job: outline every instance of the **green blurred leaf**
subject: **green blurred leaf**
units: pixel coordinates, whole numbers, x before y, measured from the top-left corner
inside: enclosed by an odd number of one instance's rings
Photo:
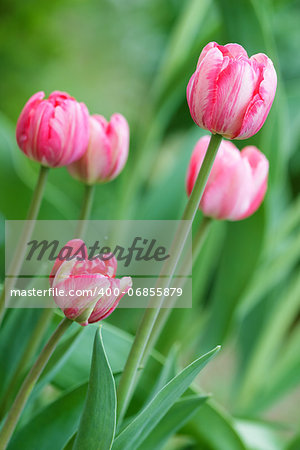
[[[52,381],[54,385],[61,389],[69,389],[83,383],[88,381],[90,370],[90,363],[92,355],[93,344],[95,329],[98,325],[92,325],[86,327],[73,349],[69,358],[63,365]],[[132,337],[121,330],[105,322],[102,327],[102,333],[104,345],[107,350],[108,359],[113,372],[122,372],[132,341]]]
[[[75,432],[78,426],[87,390],[87,384],[83,384],[75,389],[61,396],[60,398],[44,408],[34,416],[21,428],[17,431],[8,447],[8,450],[26,450],[41,449],[46,450],[61,449]]]
[[[201,405],[205,402],[208,397],[204,396],[193,395],[179,399],[164,417],[160,421],[158,424],[138,449],[143,450],[157,450],[162,449],[169,438],[173,435],[183,426],[187,423],[196,412]]]
[[[265,212],[262,206],[253,216],[248,219],[238,222],[227,223],[227,232],[222,253],[220,265],[214,284],[212,303],[210,315],[204,335],[202,338],[202,342],[205,349],[218,343],[222,343],[230,327],[237,307],[242,295],[250,281],[253,275],[260,256],[263,243],[265,227]]]
[[[261,422],[256,421],[242,420],[236,420],[236,426],[238,430],[243,437],[248,449],[263,450],[282,450],[283,446],[282,438],[280,438],[280,430],[269,424]]]
[[[113,450],[124,450],[128,449],[133,450],[139,447],[146,438],[176,401],[187,389],[199,372],[216,353],[220,349],[218,347],[194,361],[167,384],[146,407],[120,434],[115,440],[113,446]]]
[[[254,308],[255,304],[263,299],[266,294],[267,294],[290,274],[295,266],[298,262],[300,250],[300,235],[297,234],[289,240],[288,245],[283,248],[276,257],[274,257],[270,260],[267,259],[259,268],[248,287],[246,292],[240,303],[238,313],[240,320]]]
[[[2,394],[6,387],[15,370],[31,336],[32,330],[35,326],[44,310],[34,309],[10,309],[0,330],[0,393]]]
[[[66,445],[64,446],[63,450],[72,450],[73,448],[74,443],[76,438],[76,432],[68,441]]]
[[[278,356],[279,350],[289,330],[300,307],[300,280],[299,273],[296,273],[295,278],[290,281],[289,286],[276,300],[276,304],[268,308],[265,321],[263,321],[260,330],[256,330],[255,344],[252,348],[250,353],[248,352],[244,357],[246,365],[244,369],[245,374],[243,378],[242,385],[237,395],[239,407],[250,409],[257,408],[256,402],[257,396],[260,403],[264,391],[272,380],[272,372]],[[270,375],[266,381],[264,374],[270,371]],[[244,329],[249,333],[249,328],[244,325]],[[245,352],[245,346],[241,351]]]
[[[300,446],[300,434],[298,435],[287,445],[286,450],[299,450]]]
[[[252,410],[259,411],[265,410],[293,389],[296,389],[299,384],[300,378],[300,356],[299,352],[300,334],[300,324],[295,328],[290,331],[281,344],[278,355],[281,355],[273,360],[271,374],[266,383],[264,383],[260,391],[257,393],[255,402],[252,406]]]
[[[70,356],[73,351],[74,347],[78,344],[81,334],[84,330],[83,328],[78,326],[74,333],[64,339],[59,343],[51,357],[48,362],[38,382],[37,387],[39,389],[52,380],[52,379],[65,363]]]
[[[207,15],[207,11],[213,6],[211,0],[205,0],[200,2],[197,0],[192,0],[182,5],[182,10],[178,20],[173,29],[161,65],[160,75],[156,80],[156,88],[160,93],[175,75],[186,63],[188,57],[198,36],[199,30],[202,25]]]
[[[183,431],[193,436],[197,443],[199,448],[217,450],[246,450],[246,447],[236,429],[231,416],[220,408],[213,400],[211,400],[203,405],[189,423],[184,427]]]
[[[270,230],[270,233],[267,237],[267,250],[270,254],[274,254],[274,246],[276,251],[278,251],[278,246],[280,247],[285,241],[290,238],[293,231],[299,229],[300,223],[300,196],[294,200],[288,208],[287,207],[279,221],[274,228],[275,229]]]
[[[89,384],[86,400],[79,427],[74,445],[74,450],[97,450],[110,449],[114,438],[116,423],[116,395],[114,379],[104,348],[100,329],[96,331]]]
[[[176,347],[173,347],[170,351],[158,377],[149,396],[148,397],[149,401],[173,378],[174,378],[176,374],[177,356],[177,351]]]

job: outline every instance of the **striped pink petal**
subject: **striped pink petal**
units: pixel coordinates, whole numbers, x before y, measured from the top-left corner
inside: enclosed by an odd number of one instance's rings
[[[266,55],[258,54],[249,58],[243,47],[238,44],[228,44],[224,46],[211,42],[205,46],[200,55],[195,72],[191,77],[187,87],[187,100],[191,115],[197,125],[214,133],[220,134],[230,139],[242,139],[250,137],[260,129],[267,117],[275,95],[276,87],[276,73],[271,61]]]
[[[241,153],[230,141],[222,141],[206,185],[199,207],[203,211],[204,215],[217,219],[238,220],[245,218],[254,213],[258,208],[263,200],[266,191],[268,171],[268,162],[264,155],[255,147],[246,147]],[[203,161],[209,142],[210,138],[205,136],[198,141],[193,152],[188,169],[186,181],[188,195],[190,195]]]

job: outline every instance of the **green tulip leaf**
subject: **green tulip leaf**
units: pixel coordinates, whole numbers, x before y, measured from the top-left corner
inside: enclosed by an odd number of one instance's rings
[[[8,447],[8,450],[24,450],[41,449],[45,450],[62,449],[70,438],[76,431],[78,427],[79,421],[87,390],[87,384],[85,383],[63,395],[58,399],[38,412],[33,418],[15,433]]]
[[[79,427],[74,445],[74,450],[99,450],[110,449],[114,438],[116,423],[116,395],[114,379],[104,348],[100,329],[97,330],[95,336],[89,384],[86,400]]]
[[[163,448],[168,439],[173,435],[184,425],[185,425],[196,412],[201,405],[205,402],[208,396],[191,395],[191,396],[184,397],[178,400],[165,416],[154,429],[143,443],[139,450],[159,450]]]
[[[119,435],[115,440],[113,446],[113,450],[132,450],[137,449],[161,420],[179,398],[188,388],[196,376],[207,363],[218,351],[220,347],[216,347],[216,348],[202,356],[196,360],[182,371],[167,384],[163,387],[153,399],[142,411]]]

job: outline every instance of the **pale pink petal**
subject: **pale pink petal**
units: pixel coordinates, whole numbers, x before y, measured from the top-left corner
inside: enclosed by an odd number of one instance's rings
[[[224,141],[224,142],[218,153],[201,201],[200,206],[206,216],[222,219],[235,220],[236,216],[248,208],[250,201],[251,189],[250,185],[251,179],[251,171],[245,166],[241,165],[241,157],[237,148],[230,142]]]
[[[250,137],[260,129],[266,119],[273,101],[276,89],[276,74],[271,60],[262,54],[255,55],[249,58],[244,48],[238,44],[228,44],[224,46],[211,42],[205,46],[200,55],[195,73],[191,76],[187,88],[187,100],[191,115],[195,123],[202,128],[209,130],[214,134],[220,134],[229,139],[242,139]]]
[[[252,172],[252,180],[251,185],[252,189],[251,198],[250,204],[248,209],[243,213],[239,219],[243,219],[253,214],[259,207],[264,199],[267,188],[268,177],[269,167],[269,163],[267,159],[256,147],[252,146],[247,146],[242,150],[241,155],[243,160],[247,161]]]
[[[92,260],[87,260],[86,265],[87,263],[87,271],[90,273],[100,273],[111,278],[114,278],[116,274],[117,266],[117,261],[115,257],[112,253],[106,253],[108,254],[94,255],[94,256]]]
[[[18,119],[16,129],[16,136],[17,142],[20,148],[27,154],[29,149],[28,140],[29,140],[28,135],[29,130],[32,119],[34,112],[45,96],[44,92],[40,91],[33,95],[28,101],[24,107]]]
[[[194,121],[203,128],[207,129],[211,129],[212,123],[212,114],[215,107],[217,92],[217,80],[223,64],[223,56],[218,48],[212,47],[214,48],[209,49],[201,61],[196,71],[191,78],[187,88],[187,99],[191,115]]]
[[[53,154],[51,147],[49,144],[49,123],[54,112],[54,107],[51,103],[47,101],[43,101],[36,110],[31,126],[30,135],[32,154],[33,159],[40,161],[42,165],[48,166],[52,166],[53,162],[55,162],[56,155]]]
[[[82,314],[86,310],[94,307],[94,306],[99,300],[110,284],[109,279],[99,274],[88,275],[84,274],[77,276],[71,276],[58,283],[54,283],[54,300],[58,307],[62,309],[66,316],[73,320]],[[64,295],[55,295],[61,291],[63,291]]]
[[[107,135],[110,141],[112,150],[112,160],[109,177],[110,180],[114,179],[122,170],[126,162],[128,157],[129,145],[129,127],[127,122],[125,118],[120,114],[114,114],[111,118],[110,122],[107,129]]]
[[[93,312],[89,318],[88,323],[94,323],[104,319],[111,314],[118,305],[121,299],[128,291],[132,286],[132,281],[130,277],[124,277],[120,280],[116,279],[112,280],[112,293],[115,288],[120,292],[119,296],[112,295],[110,298],[106,298],[100,299],[95,307]]]
[[[107,182],[115,178],[123,168],[127,160],[129,147],[129,128],[126,119],[120,114],[114,114],[108,123],[103,116],[97,115],[90,116],[90,135],[88,147],[82,158],[68,167],[68,171],[76,178],[88,184],[101,183]]]
[[[103,317],[106,316],[115,303],[117,299],[120,285],[120,281],[117,279],[109,279],[110,284],[109,287],[111,295],[103,295],[98,301],[94,308],[92,313],[88,319],[89,323],[93,323],[103,319]]]
[[[246,51],[241,45],[234,43],[230,43],[223,46],[218,45],[218,47],[222,52],[224,56],[229,56],[232,58],[237,58],[235,59],[242,58],[248,58],[248,55]]]
[[[88,144],[88,110],[84,104],[79,104],[74,98],[63,92],[56,91],[49,95],[49,99],[44,99],[44,93],[40,92],[36,94],[28,101],[23,110],[18,121],[16,134],[18,144],[22,151],[29,157],[37,161],[43,165],[51,167],[57,167],[69,164],[82,156],[86,149]]]
[[[202,61],[205,57],[208,52],[212,49],[218,47],[219,47],[217,43],[213,41],[211,42],[209,42],[202,50],[197,63],[197,68],[198,68]]]
[[[228,63],[227,67],[221,72],[218,78],[217,85],[216,102],[211,123],[211,127],[214,132],[224,135],[225,137],[232,138],[240,130],[243,119],[248,106],[253,96],[256,85],[257,74],[248,60],[240,59],[239,60],[231,59]]]
[[[272,62],[265,54],[259,54],[251,57],[250,60],[254,62],[254,66],[256,66],[260,72],[260,76],[258,79],[256,90],[243,118],[242,124],[240,129],[234,138],[237,139],[245,139],[250,137],[254,134],[258,132],[264,123],[272,105],[275,95],[277,84],[277,76]]]
[[[106,178],[109,174],[112,157],[112,152],[110,143],[106,133],[106,129],[107,125],[105,119],[101,116],[90,116],[89,123],[89,143],[86,151],[82,157],[74,163],[68,166],[68,171],[76,178],[89,184],[92,184],[98,181],[98,178]]]
[[[240,220],[254,213],[261,203],[266,192],[268,172],[268,162],[264,155],[255,147],[247,147],[241,152],[229,141],[222,141],[215,160],[204,191],[199,207],[203,212],[205,216],[212,217],[216,219],[236,220]],[[209,142],[210,137],[206,136],[198,141],[193,152],[187,172],[186,184],[188,195],[191,193],[204,158]]]
[[[81,254],[83,256],[84,252],[87,256],[87,249],[84,242],[80,239],[74,239],[69,241],[65,244],[63,248],[68,247],[72,248],[71,252],[71,256],[76,254],[78,252],[78,257],[81,258]],[[52,286],[54,278],[58,270],[65,260],[59,257],[61,255],[58,255],[58,257],[55,262],[52,269],[49,279],[50,286]],[[74,258],[74,265],[77,259]],[[79,252],[80,249],[81,251]]]
[[[54,91],[49,95],[48,100],[53,103],[54,106],[60,105],[64,100],[75,100],[74,97],[70,96],[67,92],[61,91]]]

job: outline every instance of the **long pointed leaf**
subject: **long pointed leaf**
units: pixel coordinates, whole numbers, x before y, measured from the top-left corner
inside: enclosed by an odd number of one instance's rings
[[[185,425],[196,412],[201,405],[205,402],[208,397],[204,396],[192,395],[193,396],[184,397],[176,402],[174,405],[142,444],[139,450],[160,450],[171,436],[175,434],[183,425]]]
[[[95,336],[89,385],[86,400],[74,446],[74,450],[97,450],[110,449],[114,438],[116,423],[116,395],[114,379],[104,348],[101,333],[102,332],[97,330]]]
[[[220,347],[217,347],[196,360],[188,366],[167,384],[154,398],[146,407],[121,433],[114,442],[113,446],[113,450],[133,450],[139,447],[146,438],[164,416],[174,404],[179,397],[186,391],[196,376],[207,363],[218,351]]]

